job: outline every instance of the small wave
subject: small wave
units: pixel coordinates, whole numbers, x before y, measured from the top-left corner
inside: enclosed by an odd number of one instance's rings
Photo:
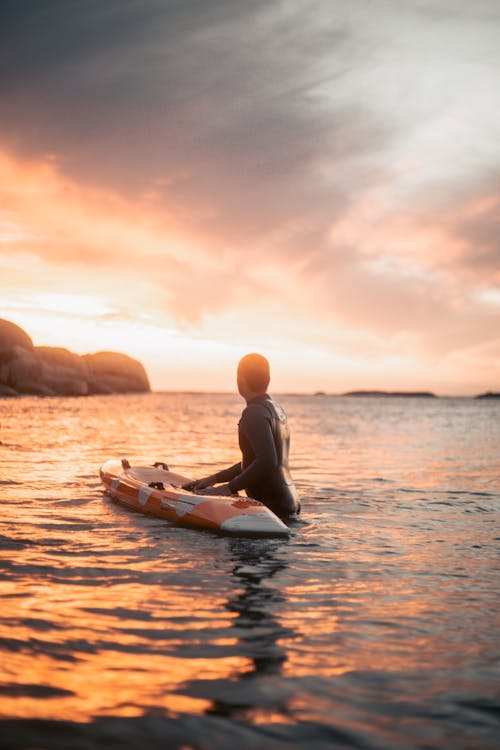
[[[76,694],[74,692],[66,689],[40,684],[10,683],[0,683],[0,695],[5,695],[11,697],[51,698],[53,697],[72,696]]]
[[[476,699],[474,700],[461,700],[457,701],[457,705],[467,710],[480,713],[493,718],[500,720],[500,701],[496,701],[493,699]]]
[[[17,550],[24,549],[27,545],[23,540],[15,539],[11,538],[4,535],[0,535],[0,549],[7,550]]]
[[[121,620],[129,620],[150,621],[156,619],[149,611],[146,611],[121,607],[106,608],[102,607],[82,607],[81,610],[92,614],[99,614],[115,618]]]
[[[85,498],[79,498],[59,500],[52,500],[53,504],[58,507],[77,507],[82,506],[94,501],[95,498],[91,497],[87,497]]]

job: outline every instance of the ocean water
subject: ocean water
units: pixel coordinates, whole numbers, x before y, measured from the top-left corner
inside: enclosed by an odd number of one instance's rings
[[[206,750],[284,748],[448,748],[474,750],[497,748],[500,735],[500,553],[500,401],[465,399],[423,399],[281,396],[292,430],[292,471],[303,500],[303,513],[288,539],[237,539],[179,527],[125,510],[103,494],[98,475],[99,464],[111,457],[127,457],[136,464],[165,460],[179,472],[196,478],[238,461],[236,426],[243,404],[236,395],[158,393],[129,396],[0,400],[0,748],[18,749],[177,748]]]

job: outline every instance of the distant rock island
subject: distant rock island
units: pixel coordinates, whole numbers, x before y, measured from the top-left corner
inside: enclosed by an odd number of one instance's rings
[[[358,396],[371,397],[407,397],[430,398],[436,398],[435,393],[424,391],[392,391],[370,390],[356,390],[354,391],[350,391],[343,394],[345,396],[353,396],[360,397]]]
[[[35,346],[27,333],[17,325],[4,319],[0,319],[0,396],[15,396],[26,394],[49,396],[83,396],[95,394],[106,394],[136,392],[147,392],[151,390],[147,373],[140,362],[124,354],[115,352],[101,352],[80,356],[64,348],[55,347]]]
[[[480,399],[493,399],[500,398],[500,392],[493,392],[489,391],[475,397],[475,398]]]

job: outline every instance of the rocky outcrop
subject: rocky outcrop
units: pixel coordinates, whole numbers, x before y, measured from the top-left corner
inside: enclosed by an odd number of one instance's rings
[[[120,353],[110,352],[101,352],[94,354],[87,354],[82,357],[89,370],[89,386],[92,393],[108,393],[141,392],[150,390],[148,378],[144,368],[140,362]]]
[[[22,394],[79,396],[108,393],[145,392],[151,390],[147,374],[141,363],[124,354],[113,352],[102,352],[80,356],[64,348],[52,347],[35,347],[31,339],[23,329],[9,321],[0,319],[0,396],[16,396]]]
[[[2,395],[13,395],[17,393],[27,393],[43,395],[51,391],[41,382],[41,363],[35,352],[32,340],[26,332],[18,326],[9,321],[0,319],[0,384],[2,388]]]
[[[44,384],[58,394],[79,396],[86,395],[91,391],[89,387],[89,371],[84,358],[64,348],[50,347],[36,347],[36,351],[41,362],[41,378]]]

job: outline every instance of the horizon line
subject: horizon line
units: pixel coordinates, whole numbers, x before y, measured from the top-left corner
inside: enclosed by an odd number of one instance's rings
[[[436,393],[429,391],[400,391],[377,389],[356,389],[355,391],[337,392],[328,392],[323,390],[311,391],[275,391],[270,388],[270,392],[274,393],[279,396],[313,396],[319,398],[325,396],[330,397],[368,397],[375,398],[379,396],[385,398],[390,397],[394,397],[437,398],[476,398],[490,394],[495,394],[490,397],[500,396],[500,391],[494,390],[488,390],[473,394]],[[234,395],[240,397],[236,390],[221,390],[162,388],[157,389],[151,389],[150,393],[168,393],[202,395]]]

